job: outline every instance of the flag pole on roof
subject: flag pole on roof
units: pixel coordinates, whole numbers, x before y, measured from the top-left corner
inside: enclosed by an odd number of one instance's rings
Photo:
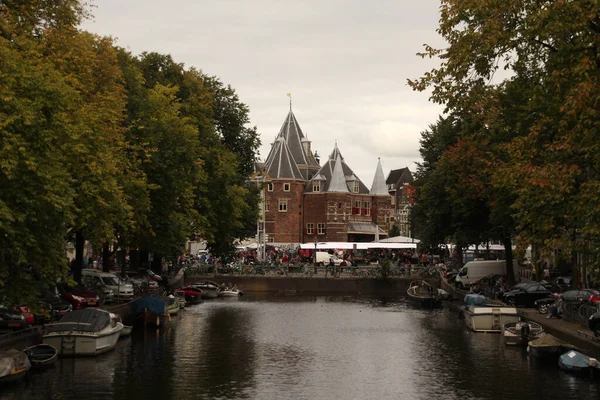
[[[290,92],[288,92],[287,95],[287,97],[291,98],[289,99],[290,107],[290,111],[292,111],[292,97]]]

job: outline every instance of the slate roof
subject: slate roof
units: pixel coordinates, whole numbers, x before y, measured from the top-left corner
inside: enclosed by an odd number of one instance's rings
[[[265,169],[272,179],[296,179],[305,180],[294,160],[290,149],[285,139],[277,137],[270,151],[269,157],[265,163]]]
[[[399,169],[391,170],[385,182],[388,185],[396,185],[402,178],[403,182],[401,183],[412,183],[413,179],[412,175],[407,167]]]
[[[370,192],[364,183],[358,179],[354,173],[346,163],[336,143],[334,149],[332,152],[329,159],[321,168],[315,176],[307,184],[305,188],[305,192],[313,192],[313,188],[312,181],[318,176],[326,179],[321,185],[321,192],[328,192],[332,180],[333,172],[338,156],[339,156],[340,161],[347,188],[349,192],[353,193],[353,186],[349,186],[349,183],[356,179],[359,183],[359,194],[369,194]]]
[[[290,110],[277,136],[276,140],[282,138],[286,141],[294,160],[297,165],[304,165],[319,166],[319,165],[311,152],[306,152],[302,144],[304,142],[310,142],[303,133],[293,112]],[[270,159],[273,155],[273,146],[265,162],[268,164],[271,160]]]
[[[383,170],[381,164],[380,159],[378,159],[378,163],[376,169],[375,175],[373,181],[370,192],[371,195],[389,195],[387,188],[386,182],[383,174]]]

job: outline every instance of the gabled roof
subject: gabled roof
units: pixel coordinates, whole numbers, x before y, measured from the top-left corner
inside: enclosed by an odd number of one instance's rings
[[[395,185],[402,180],[401,184],[402,183],[412,183],[413,179],[412,175],[409,169],[406,167],[401,169],[391,170],[385,182],[388,185]]]
[[[302,144],[304,142],[310,142],[303,133],[292,111],[290,110],[277,136],[277,139],[283,138],[286,141],[294,160],[297,165],[308,165],[317,166],[319,165],[311,152],[306,153],[306,150]],[[268,164],[272,156],[272,149],[265,162]]]
[[[325,163],[314,177],[307,184],[305,188],[305,192],[313,192],[313,187],[312,182],[318,175],[322,181],[323,177],[326,180],[320,186],[320,192],[328,192],[331,185],[334,168],[338,158],[339,158],[347,190],[348,191],[353,193],[353,186],[348,186],[349,182],[359,181],[359,194],[368,194],[370,193],[369,189],[365,186],[344,161],[344,159],[336,144],[333,151],[330,156],[329,160]],[[331,158],[335,156],[337,158]]]
[[[383,171],[381,164],[380,159],[378,159],[378,163],[376,169],[375,175],[373,181],[370,192],[371,195],[389,195],[387,188],[386,182],[384,178]]]
[[[272,179],[304,179],[294,160],[290,149],[285,139],[283,138],[277,138],[272,146],[269,158],[265,163],[265,169]]]

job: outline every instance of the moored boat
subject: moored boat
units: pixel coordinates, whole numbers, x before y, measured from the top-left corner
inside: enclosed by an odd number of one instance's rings
[[[123,328],[120,335],[120,338],[130,336],[132,332],[133,328],[133,326],[125,325],[123,325]]]
[[[27,356],[24,352],[14,349],[13,349],[0,352],[0,384],[3,384],[17,381],[23,378],[31,368],[31,364]]]
[[[407,295],[412,302],[421,306],[429,308],[436,308],[441,306],[441,299],[438,290],[425,281],[421,280],[411,282],[407,291]]]
[[[506,345],[521,345],[526,346],[531,340],[535,340],[537,338],[544,332],[542,327],[539,323],[519,321],[517,322],[509,322],[504,325],[502,331]]]
[[[58,322],[46,325],[43,338],[43,342],[52,346],[57,350],[59,355],[64,356],[82,356],[97,355],[111,350],[115,347],[123,327],[117,315],[101,309],[88,308],[80,310],[73,311],[64,315]]]
[[[42,344],[35,345],[27,348],[24,351],[33,367],[41,367],[51,365],[56,361],[58,357],[58,353],[57,349],[50,345],[42,343]]]
[[[210,299],[218,297],[220,294],[220,288],[218,284],[214,282],[210,281],[203,281],[201,282],[192,284],[191,287],[202,290],[201,295],[203,299]]]
[[[179,312],[180,308],[180,304],[177,298],[173,295],[166,297],[167,303],[167,313],[170,315],[175,315]]]
[[[569,351],[561,355],[558,362],[561,369],[571,372],[588,372],[600,370],[596,359],[590,357],[575,350],[569,350]]]
[[[202,290],[192,286],[188,286],[175,290],[176,295],[184,298],[186,302],[186,305],[190,305],[197,304],[201,303],[202,295]]]
[[[566,351],[575,349],[576,348],[572,345],[550,334],[546,333],[536,339],[529,342],[528,347],[528,353],[533,356],[539,358],[557,358]]]
[[[131,305],[131,316],[135,322],[146,327],[153,328],[159,328],[165,325],[169,317],[167,312],[166,303],[163,298],[155,297],[143,297],[133,301]]]

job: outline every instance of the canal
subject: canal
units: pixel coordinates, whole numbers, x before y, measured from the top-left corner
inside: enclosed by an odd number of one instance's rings
[[[597,381],[562,373],[555,364],[545,364],[529,358],[524,350],[504,346],[500,335],[470,333],[455,313],[449,310],[428,311],[412,308],[405,300],[356,297],[310,297],[251,294],[241,298],[209,301],[189,308],[173,319],[163,332],[134,332],[132,337],[121,340],[115,351],[95,358],[61,360],[50,370],[30,374],[24,381],[0,390],[1,399],[114,400],[158,399],[162,400],[215,399],[526,399],[599,399],[600,391]]]

